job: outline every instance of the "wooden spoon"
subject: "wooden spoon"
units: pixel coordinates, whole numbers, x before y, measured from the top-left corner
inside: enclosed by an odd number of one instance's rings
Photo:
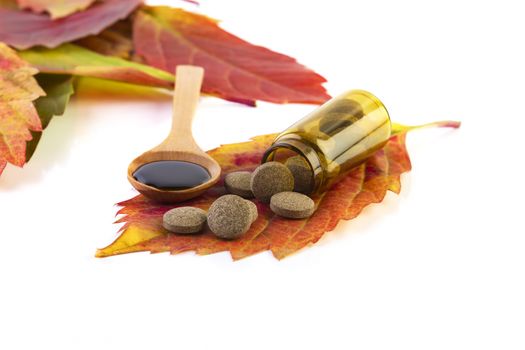
[[[193,198],[201,194],[216,183],[219,179],[221,171],[220,165],[196,144],[192,135],[192,121],[199,100],[204,71],[202,67],[188,66],[176,66],[176,80],[173,104],[173,115],[171,131],[167,138],[159,145],[136,158],[129,164],[127,176],[132,186],[145,196],[156,201],[167,203],[179,202]],[[178,190],[165,190],[156,188],[137,181],[133,176],[134,172],[140,167],[145,164],[161,160],[174,160],[190,162],[202,166],[208,171],[210,178],[207,182],[191,188]]]

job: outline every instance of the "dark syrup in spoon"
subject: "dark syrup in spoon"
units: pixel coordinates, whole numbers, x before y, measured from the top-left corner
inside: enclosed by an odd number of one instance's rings
[[[141,166],[133,173],[133,177],[138,181],[144,184],[163,190],[182,190],[192,188],[207,182],[211,177],[207,170],[203,167],[197,164],[184,161],[164,160],[147,163]]]

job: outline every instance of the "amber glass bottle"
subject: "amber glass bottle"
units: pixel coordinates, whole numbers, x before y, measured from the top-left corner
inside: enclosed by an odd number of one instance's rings
[[[391,135],[391,125],[388,113],[381,101],[370,93],[362,90],[352,90],[330,100],[296,123],[277,136],[273,143],[263,156],[263,162],[278,159],[279,151],[288,154],[292,151],[305,159],[312,171],[313,183],[310,193],[319,193],[326,190],[351,169],[359,164],[385,144]]]

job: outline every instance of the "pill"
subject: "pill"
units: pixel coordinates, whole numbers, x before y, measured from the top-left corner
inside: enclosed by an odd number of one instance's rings
[[[246,199],[246,203],[247,201],[250,207],[251,219],[252,224],[258,217],[258,212],[257,205],[251,201],[247,200]]]
[[[286,166],[278,162],[272,161],[263,164],[255,169],[252,175],[250,184],[254,196],[261,201],[265,203],[269,203],[271,197],[277,193],[287,191],[292,191],[294,187],[294,179],[292,173]]]
[[[182,234],[189,234],[201,231],[206,221],[206,212],[200,208],[184,206],[172,209],[166,212],[163,217],[163,227],[171,232]]]
[[[294,156],[287,159],[285,163],[286,167],[290,170],[293,176],[294,180],[294,187],[293,192],[299,192],[305,194],[310,194],[313,189],[313,173],[307,161],[301,156]]]
[[[234,194],[240,196],[244,198],[253,198],[253,194],[251,190],[250,182],[252,173],[248,171],[239,171],[237,172],[231,172],[225,176],[224,182],[226,189],[229,193]]]
[[[278,215],[286,218],[297,219],[307,218],[313,214],[315,208],[315,204],[313,200],[307,196],[303,194],[295,192],[281,192],[271,197],[270,207],[273,212]]]
[[[224,239],[234,239],[243,235],[249,228],[252,222],[253,216],[253,210],[248,201],[237,195],[228,194],[220,197],[213,202],[208,211],[207,220],[210,230],[217,236]]]

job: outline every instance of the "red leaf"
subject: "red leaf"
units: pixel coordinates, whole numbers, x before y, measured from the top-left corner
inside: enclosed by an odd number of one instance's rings
[[[405,133],[391,138],[385,147],[377,152],[362,165],[354,169],[343,179],[322,195],[314,198],[318,206],[313,216],[304,220],[291,220],[282,218],[273,214],[267,205],[256,202],[259,210],[259,217],[244,236],[234,241],[227,241],[216,238],[209,230],[197,236],[185,236],[168,233],[162,226],[162,217],[165,212],[176,206],[157,204],[140,195],[119,204],[122,208],[117,213],[125,215],[116,222],[124,223],[120,235],[111,245],[98,251],[96,256],[101,257],[140,251],[180,253],[186,251],[195,251],[201,255],[227,251],[236,260],[270,249],[276,258],[281,259],[317,241],[327,232],[333,230],[341,219],[351,219],[357,216],[365,206],[382,201],[387,191],[400,192],[400,174],[410,170],[411,166],[405,146]],[[275,134],[255,137],[252,141],[238,144],[225,145],[208,153],[221,164],[224,174],[237,170],[252,170],[258,166],[263,152],[271,143]],[[221,182],[204,195],[181,205],[188,205],[207,209],[215,199],[226,192]]]
[[[33,76],[39,72],[17,56],[16,52],[3,43],[0,43],[0,91],[2,92],[0,96],[0,174],[5,167],[6,162],[19,166],[23,166],[25,162],[26,146],[26,142],[32,139],[30,130],[35,131],[41,131],[42,127],[40,119],[32,102],[40,96],[45,95],[44,91],[40,88]]]
[[[68,42],[93,34],[97,34],[107,27],[119,20],[128,16],[136,7],[142,3],[142,0],[104,0],[96,3],[85,11],[76,13],[67,17],[55,20],[44,14],[37,14],[24,11],[18,11],[5,8],[0,8],[0,40],[19,49],[25,49],[36,45],[40,45],[52,48],[57,46],[63,43]]]
[[[182,10],[165,7],[146,7],[138,12],[134,22],[133,37],[136,53],[149,64],[173,73],[177,64],[191,64],[204,67],[206,71],[203,87],[204,92],[230,100],[248,103],[258,100],[280,103],[292,102],[320,104],[329,98],[322,84],[326,80],[321,76],[299,64],[292,58],[249,43],[221,29],[214,19]]]

